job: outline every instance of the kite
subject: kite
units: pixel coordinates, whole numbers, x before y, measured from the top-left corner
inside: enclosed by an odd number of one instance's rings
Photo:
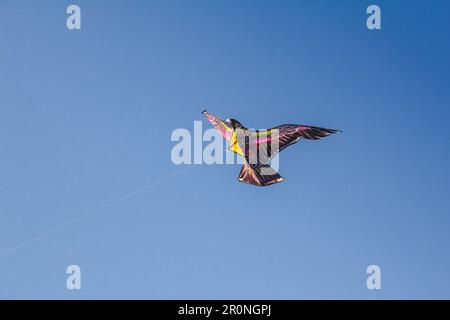
[[[224,120],[204,110],[202,113],[208,120],[221,134],[229,143],[229,149],[233,152],[243,157],[243,165],[239,174],[238,181],[258,186],[266,186],[278,183],[284,180],[270,165],[271,160],[280,152],[287,147],[297,142],[301,139],[317,140],[342,131],[338,130],[304,125],[285,124],[266,130],[259,130],[249,129],[245,127],[238,121],[234,119],[228,119]]]

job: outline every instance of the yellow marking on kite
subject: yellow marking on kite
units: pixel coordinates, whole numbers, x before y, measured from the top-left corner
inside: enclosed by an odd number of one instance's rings
[[[231,128],[226,125],[222,122],[222,123],[226,130],[231,132],[233,130]]]
[[[240,147],[238,143],[238,140],[236,134],[233,132],[230,142],[230,150],[244,157],[245,156],[244,153]]]

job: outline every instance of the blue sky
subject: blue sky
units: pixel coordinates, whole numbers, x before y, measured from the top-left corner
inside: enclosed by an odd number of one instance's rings
[[[172,164],[170,135],[175,128],[193,129],[193,120],[202,120],[201,111],[206,107],[214,114],[238,119],[247,127],[264,128],[286,123],[298,123],[342,129],[344,133],[319,141],[303,141],[282,153],[280,171],[286,182],[264,189],[237,183],[239,165],[195,165],[136,195],[0,256],[0,298],[81,299],[103,298],[146,299],[252,299],[375,299],[450,298],[450,204],[449,95],[450,57],[448,1],[162,1],[0,1],[0,251],[8,250],[184,168]],[[366,27],[366,7],[377,3],[382,9],[382,30],[370,32]],[[82,290],[66,290],[66,266],[77,263],[82,269]],[[66,7],[72,3],[81,6],[82,30],[69,31],[66,27]],[[382,269],[382,290],[367,290],[365,268],[374,263]]]

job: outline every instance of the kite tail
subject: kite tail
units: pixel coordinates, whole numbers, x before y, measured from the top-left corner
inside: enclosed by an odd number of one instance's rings
[[[278,183],[284,180],[276,171],[267,164],[262,164],[250,165],[245,159],[242,167],[238,180],[245,183],[252,184],[258,186],[267,186],[273,184]]]

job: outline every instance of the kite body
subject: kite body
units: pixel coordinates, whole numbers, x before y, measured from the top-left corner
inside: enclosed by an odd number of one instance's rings
[[[331,129],[302,125],[287,124],[278,126],[267,130],[257,130],[245,128],[239,121],[232,119],[228,119],[224,120],[216,116],[209,113],[206,110],[202,112],[212,124],[222,135],[229,143],[229,149],[244,158],[243,165],[239,175],[238,180],[242,182],[259,186],[268,186],[285,180],[270,165],[270,161],[280,152],[287,147],[297,142],[302,138],[306,139],[317,140],[342,131]]]

